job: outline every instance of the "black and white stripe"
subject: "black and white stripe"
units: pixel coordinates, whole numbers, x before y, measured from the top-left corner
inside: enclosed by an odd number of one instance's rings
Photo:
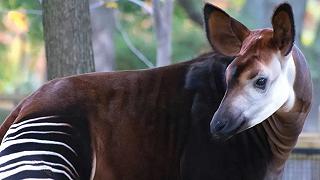
[[[0,147],[0,175],[1,179],[80,179],[79,171],[81,171],[78,167],[80,163],[78,151],[80,138],[76,135],[78,134],[71,124],[67,123],[64,119],[57,116],[47,116],[26,120],[12,125],[4,137]]]

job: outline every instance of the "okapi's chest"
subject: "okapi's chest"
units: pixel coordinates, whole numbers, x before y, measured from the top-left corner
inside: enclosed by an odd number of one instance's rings
[[[273,157],[266,135],[260,124],[258,126],[235,136],[226,142],[214,141],[209,136],[205,137],[199,131],[194,133],[190,139],[189,143],[186,145],[186,149],[182,160],[183,164],[182,171],[183,179],[216,179],[227,180],[231,179],[244,180],[255,180],[259,179],[261,180],[265,178],[270,167],[270,163]]]

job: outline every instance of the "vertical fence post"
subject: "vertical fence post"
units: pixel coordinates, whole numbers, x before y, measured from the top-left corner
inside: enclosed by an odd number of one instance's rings
[[[318,133],[320,133],[320,104],[318,107],[318,122],[317,120],[318,124]]]

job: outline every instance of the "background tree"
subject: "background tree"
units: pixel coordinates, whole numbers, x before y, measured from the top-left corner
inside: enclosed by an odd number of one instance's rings
[[[198,0],[177,0],[178,4],[184,9],[190,19],[202,27],[203,26],[203,22],[202,9],[204,3],[200,3],[200,1]]]
[[[172,36],[171,34],[172,30],[172,20],[173,4],[173,0],[165,0],[162,6],[160,0],[154,0],[152,1],[153,9],[154,29],[156,36],[157,49],[156,66],[163,66],[171,64],[172,42],[171,40]]]
[[[114,45],[115,25],[115,12],[114,8],[108,7],[106,8],[107,4],[112,1],[106,0],[105,5],[97,8],[93,7],[91,8],[96,8],[91,12],[92,34],[92,40],[94,56],[95,63],[95,67],[96,71],[111,71],[115,69],[115,49]],[[91,4],[96,5],[100,5],[101,1],[99,0],[90,0]]]
[[[67,0],[69,1],[61,0],[43,0],[43,21],[45,45],[48,71],[48,79],[52,79],[57,77],[61,77],[75,74],[79,74],[94,71],[94,63],[92,46],[91,41],[90,15],[89,12],[89,4],[88,0]]]

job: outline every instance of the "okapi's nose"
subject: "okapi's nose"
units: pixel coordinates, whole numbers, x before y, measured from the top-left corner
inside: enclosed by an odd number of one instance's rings
[[[229,111],[220,111],[218,110],[211,121],[210,126],[210,131],[213,136],[218,138],[234,135],[239,128],[241,128],[241,127],[245,121],[245,118],[239,113],[234,112],[227,110]]]
[[[215,136],[218,135],[224,134],[228,126],[228,118],[221,116],[220,112],[219,114],[218,112],[213,118],[210,124],[210,130],[211,134]]]
[[[219,132],[226,126],[227,122],[225,121],[217,120],[219,121],[215,121],[211,127],[211,133],[218,132]]]

